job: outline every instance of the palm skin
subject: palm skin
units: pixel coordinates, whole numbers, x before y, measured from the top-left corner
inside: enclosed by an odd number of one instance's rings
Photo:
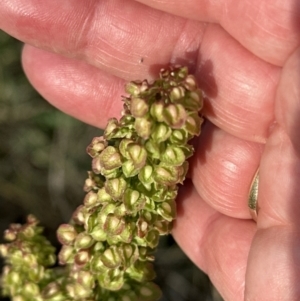
[[[156,75],[160,67],[170,63],[186,64],[194,74],[205,94],[205,108],[203,113],[207,120],[197,144],[197,150],[191,165],[191,178],[181,190],[178,200],[178,217],[173,234],[180,246],[195,263],[208,274],[224,298],[229,301],[300,300],[300,292],[298,281],[300,274],[300,230],[299,207],[300,191],[300,142],[298,131],[300,124],[300,84],[300,63],[299,6],[296,0],[215,1],[193,0],[137,1],[129,0],[85,0],[46,1],[32,0],[2,0],[0,4],[0,28],[26,43],[23,53],[24,70],[34,87],[52,104],[65,112],[90,124],[103,127],[110,116],[118,117],[122,105],[119,100],[126,80],[150,78]],[[251,220],[247,205],[248,192],[253,176],[260,166],[259,211],[257,224]]]

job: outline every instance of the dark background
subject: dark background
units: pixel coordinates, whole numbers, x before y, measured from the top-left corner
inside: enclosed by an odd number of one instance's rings
[[[86,175],[86,171],[90,169],[90,158],[85,154],[85,149],[93,137],[101,135],[101,131],[78,121],[58,111],[41,98],[28,82],[22,70],[20,59],[23,44],[0,31],[0,233],[3,233],[10,222],[23,222],[27,214],[32,213],[40,219],[48,237],[56,246],[55,230],[60,223],[68,221],[72,212],[82,201],[84,194],[82,188]],[[211,284],[207,276],[194,266],[177,246],[170,236],[162,238],[156,257],[156,270],[158,275],[156,281],[162,288],[164,295],[161,301],[218,301],[222,300]],[[0,269],[3,264],[0,260]],[[1,297],[0,300],[9,300]]]

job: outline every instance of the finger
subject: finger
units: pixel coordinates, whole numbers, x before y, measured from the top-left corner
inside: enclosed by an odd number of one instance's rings
[[[178,205],[178,215],[174,229],[172,233],[178,243],[195,264],[207,273],[214,284],[225,300],[236,301],[244,300],[244,294],[245,276],[248,254],[250,246],[256,227],[254,222],[235,219],[224,216],[213,209],[201,199],[192,185],[186,182],[177,199]]]
[[[64,7],[59,1],[43,2],[36,0],[26,1],[25,5],[21,0],[1,1],[0,20],[0,26],[24,41],[65,55],[81,59],[111,74],[128,79],[149,78],[157,75],[159,67],[166,64],[179,62],[194,67],[194,71],[202,82],[204,92],[213,100],[206,113],[211,120],[220,127],[229,132],[245,139],[262,142],[266,139],[270,123],[273,119],[273,102],[275,89],[280,69],[270,65],[255,57],[218,26],[207,26],[203,24],[162,13],[135,2],[130,1],[125,5],[123,0],[105,1],[72,1],[72,6],[64,2]],[[144,62],[140,63],[140,57],[144,57]]]
[[[273,119],[273,103],[279,70],[254,58],[227,35],[223,35],[221,29],[217,27],[209,30],[211,39],[203,41],[203,58],[204,64],[199,64],[196,76],[201,86],[208,96],[210,101],[206,103],[204,114],[216,125],[232,134],[245,139],[260,142],[264,142],[268,134],[270,125]],[[80,65],[74,66],[77,61],[64,59],[64,72],[60,72],[63,58],[56,59],[54,54],[50,59],[51,53],[43,54],[43,52],[33,48],[25,47],[24,57],[24,68],[30,80],[37,90],[52,103],[62,109],[62,95],[67,94],[70,100],[79,101],[79,95],[70,96],[73,91],[68,88],[68,84],[59,86],[60,90],[49,91],[53,85],[50,81],[59,79],[63,82],[72,81],[77,67],[78,76],[83,76],[83,72],[87,72],[86,78],[94,78],[90,75],[97,70],[91,67],[89,72],[87,66],[81,70]],[[88,107],[88,102],[93,102],[104,100],[110,103],[113,96],[109,97],[98,97],[102,91],[111,91],[109,86],[106,90],[103,83],[99,92],[95,93],[96,88],[92,88],[89,95],[81,99]],[[87,86],[85,80],[71,84],[80,88],[81,83],[88,94]],[[229,51],[220,56],[220,52],[225,46]],[[49,71],[52,75],[56,72],[56,76],[48,77]],[[218,41],[213,41],[212,36],[216,36]],[[145,78],[141,72],[139,79]],[[94,106],[89,107],[97,113]],[[44,55],[50,56],[45,60]],[[72,116],[77,116],[71,111]],[[39,59],[43,63],[38,63]]]
[[[213,25],[207,28],[201,44],[201,64],[195,73],[207,97],[204,108],[204,113],[207,118],[216,125],[226,131],[234,135],[243,139],[264,143],[269,134],[269,129],[274,119],[274,103],[275,95],[280,73],[280,68],[265,63],[247,51],[242,47],[219,26]]]
[[[247,273],[247,295],[250,300],[300,300],[298,281],[300,274],[300,260],[299,256],[300,240],[300,223],[299,219],[300,209],[299,203],[300,195],[300,160],[299,135],[296,130],[300,125],[299,119],[300,79],[300,50],[298,49],[289,59],[283,68],[278,90],[275,107],[277,123],[273,130],[267,143],[262,157],[260,171],[260,185],[258,199],[259,208],[258,217],[258,233],[255,237],[249,258],[249,269]],[[260,295],[267,282],[269,288],[269,298],[261,299]],[[268,273],[265,271],[273,271]]]
[[[185,1],[177,0],[167,0],[163,1],[149,0],[136,0],[154,8],[184,17],[202,21],[218,23],[236,39],[243,45],[253,53],[266,61],[279,66],[282,66],[287,58],[296,48],[300,43],[299,29],[300,9],[298,1],[286,0],[277,1],[276,4],[267,0],[243,1],[238,2],[229,0],[217,1],[209,1],[189,0]]]
[[[239,139],[210,124],[206,124],[204,128],[197,144],[196,152],[191,162],[191,170],[192,180],[198,193],[204,201],[216,210],[226,215],[238,218],[251,218],[248,206],[248,199],[250,187],[254,176],[258,168],[264,145]]]
[[[87,1],[71,0],[65,0],[63,6],[59,0],[48,1],[30,0],[25,1],[19,0],[3,0],[0,5],[0,28],[24,42],[46,50],[50,50],[68,56],[84,60],[110,73],[126,79],[135,79],[150,73],[157,73],[161,66],[171,62],[173,58],[181,57],[185,63],[194,62],[199,44],[199,40],[205,26],[193,21],[189,22],[182,18],[165,14],[131,0],[123,0],[103,1],[91,0]]]
[[[300,179],[300,149],[299,145],[300,111],[299,103],[300,97],[300,47],[291,57],[287,62],[283,69],[278,89],[275,106],[276,117],[277,123],[273,130],[264,152],[261,163],[261,188],[262,194],[258,196],[261,209],[263,227],[270,227],[276,225],[299,224],[300,207],[298,202],[300,195],[300,189],[299,185]]]
[[[75,59],[68,58],[35,48],[26,44],[23,51],[23,68],[32,84],[39,92],[39,93],[53,105],[64,112],[93,126],[104,128],[107,122],[108,118],[114,117],[119,118],[123,104],[120,97],[124,94],[124,88],[125,82],[121,79],[106,73],[97,68]]]

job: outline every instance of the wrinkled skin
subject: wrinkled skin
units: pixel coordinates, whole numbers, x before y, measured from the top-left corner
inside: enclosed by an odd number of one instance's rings
[[[195,263],[208,274],[224,298],[230,301],[300,300],[300,289],[298,283],[300,275],[300,204],[300,138],[299,134],[300,118],[300,6],[297,0],[212,1],[204,0],[142,0],[138,2],[131,0],[63,0],[0,0],[0,28],[26,43],[23,53],[24,70],[32,84],[48,101],[61,110],[92,125],[103,127],[110,116],[118,117],[122,105],[120,99],[125,81],[154,77],[160,67],[170,63],[186,64],[195,75],[206,96],[204,115],[208,120],[198,141],[197,151],[192,162],[191,177],[181,191],[179,198],[178,218],[173,234],[180,246]],[[260,166],[259,211],[257,224],[251,220],[247,205],[247,197],[250,184],[258,166]]]

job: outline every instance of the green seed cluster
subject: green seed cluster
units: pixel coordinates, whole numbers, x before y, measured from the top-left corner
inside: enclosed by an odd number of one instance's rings
[[[67,265],[63,275],[45,286],[42,293],[44,300],[55,301],[75,300],[82,301],[100,300],[117,301],[154,301],[160,299],[160,291],[152,281],[155,277],[152,263],[154,259],[153,253],[158,244],[159,236],[170,233],[173,219],[177,216],[175,200],[179,183],[183,183],[188,169],[187,159],[193,154],[193,147],[187,143],[193,137],[200,134],[202,119],[198,114],[202,106],[202,95],[196,84],[195,79],[185,67],[174,67],[161,70],[159,79],[151,83],[145,81],[126,84],[126,92],[130,95],[124,98],[124,108],[120,120],[113,118],[109,120],[103,136],[94,138],[86,150],[92,158],[92,170],[88,175],[84,188],[87,193],[82,205],[77,208],[70,223],[61,225],[56,233],[63,246],[58,257],[60,265]]]
[[[1,283],[4,295],[12,296],[14,301],[31,301],[33,300],[40,301],[44,300],[42,296],[42,291],[49,283],[55,279],[54,270],[47,268],[54,264],[56,260],[55,253],[55,248],[51,246],[50,242],[41,234],[43,229],[41,227],[37,226],[38,222],[34,216],[28,216],[26,225],[15,224],[11,224],[9,229],[5,231],[4,238],[11,243],[0,246],[0,255],[6,259],[6,265],[3,272]]]

